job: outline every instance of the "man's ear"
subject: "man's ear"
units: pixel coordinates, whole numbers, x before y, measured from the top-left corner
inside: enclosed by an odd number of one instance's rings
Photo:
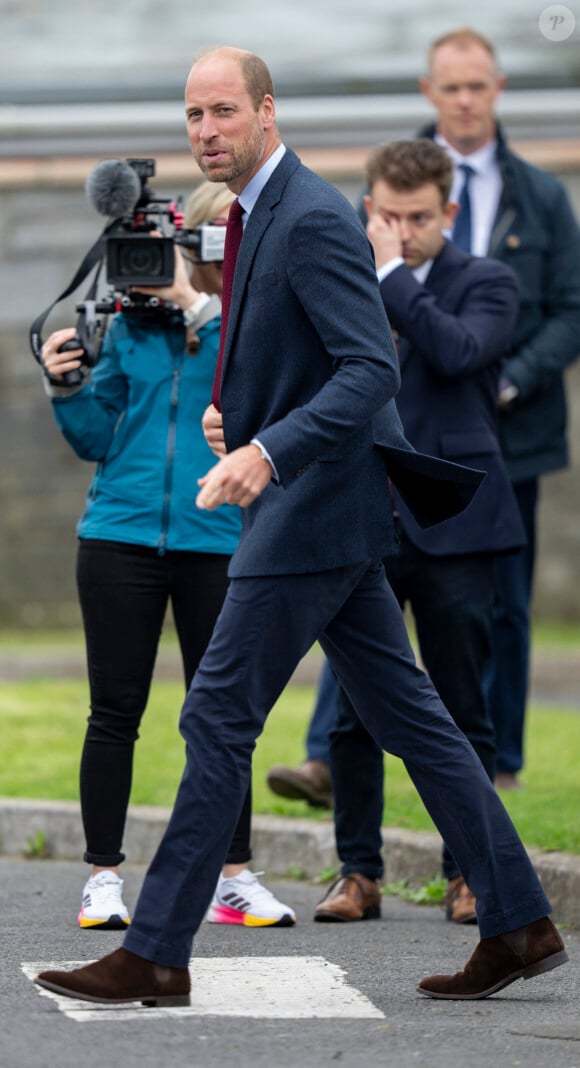
[[[368,218],[373,213],[371,197],[367,193],[362,197],[364,208]]]
[[[273,97],[270,94],[266,94],[260,104],[260,113],[264,129],[270,128],[274,125],[276,120],[275,113],[275,106]]]
[[[426,76],[424,76],[419,79],[419,87],[423,95],[432,103],[432,95],[431,84],[430,79]]]
[[[449,200],[443,209],[445,220],[445,229],[451,229],[454,221],[459,211],[459,203]]]

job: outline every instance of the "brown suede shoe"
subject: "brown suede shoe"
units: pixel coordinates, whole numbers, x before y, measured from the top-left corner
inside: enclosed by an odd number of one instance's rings
[[[36,984],[55,993],[85,1001],[113,1004],[140,1001],[147,1007],[190,1005],[190,977],[188,968],[172,968],[160,966],[128,951],[120,948],[100,960],[81,968],[70,971],[48,971],[40,973],[34,980]]]
[[[460,924],[477,924],[476,900],[461,875],[449,880],[445,897],[446,919],[452,922]]]
[[[521,978],[527,980],[563,964],[569,959],[560,935],[549,918],[545,917],[533,923],[503,935],[481,939],[463,971],[452,976],[436,975],[423,979],[417,988],[420,993],[433,998],[459,1000],[483,999]]]
[[[278,766],[272,767],[267,777],[267,784],[274,793],[285,798],[304,800],[311,806],[332,809],[334,804],[331,779],[329,766],[324,760],[314,759],[305,761],[297,768]]]
[[[346,922],[360,920],[380,918],[381,914],[381,894],[378,881],[372,880],[359,873],[349,873],[344,876],[340,876],[331,886],[325,896],[315,908],[314,920],[320,922]]]

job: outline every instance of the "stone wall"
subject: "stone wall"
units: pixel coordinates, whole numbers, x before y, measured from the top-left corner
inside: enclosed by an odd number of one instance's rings
[[[29,323],[65,288],[89,246],[100,231],[102,221],[93,215],[77,182],[65,187],[35,189],[16,185],[4,189],[0,202],[0,290],[3,298],[0,325],[0,441],[2,461],[0,473],[0,627],[75,623],[79,618],[74,580],[75,522],[81,511],[92,467],[76,458],[59,434],[41,385],[39,370],[28,348]],[[540,551],[536,600],[537,615],[580,620],[580,479],[580,363],[568,372],[573,469],[546,478],[542,484]],[[75,320],[73,303],[70,299],[51,316],[44,333]],[[580,215],[580,174],[563,174]],[[190,191],[184,183],[183,188],[155,186],[157,193],[168,195]],[[345,188],[348,194],[357,186],[353,184]]]

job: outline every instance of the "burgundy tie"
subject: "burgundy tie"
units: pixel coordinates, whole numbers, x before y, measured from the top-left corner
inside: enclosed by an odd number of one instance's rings
[[[243,234],[243,228],[242,221],[243,209],[238,199],[232,202],[228,216],[225,241],[222,280],[222,305],[219,347],[212,392],[212,404],[221,412],[220,401],[220,392],[224,350],[231,300],[236,261]]]

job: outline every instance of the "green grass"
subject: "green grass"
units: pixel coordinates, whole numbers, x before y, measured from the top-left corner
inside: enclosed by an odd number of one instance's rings
[[[2,756],[0,760],[0,796],[71,800],[78,800],[78,766],[87,713],[88,693],[85,681],[38,679],[3,683],[0,692],[0,721],[2,725]],[[502,796],[526,845],[580,854],[580,786],[577,768],[580,764],[580,713],[542,706],[532,708],[528,717],[527,760],[522,790]],[[183,766],[183,744],[176,727],[183,694],[179,682],[156,681],[154,685],[136,751],[132,804],[171,806]],[[254,760],[254,812],[328,820],[329,812],[309,808],[305,803],[285,801],[270,794],[264,779],[272,763],[298,764],[303,758],[304,734],[315,696],[311,687],[289,687],[273,711],[258,742]],[[399,759],[387,756],[385,825],[426,830],[434,828]]]
[[[28,629],[0,629],[2,650],[6,651],[12,649],[20,651],[54,647],[64,651],[70,647],[82,649],[85,644],[81,627],[46,628],[32,627]],[[547,651],[559,646],[563,651],[577,650],[580,645],[580,624],[570,621],[536,620],[533,625],[533,644],[536,649]],[[170,618],[164,628],[163,642],[177,648],[177,639]],[[410,612],[406,617],[411,635],[414,629]]]
[[[69,650],[84,652],[84,635],[81,625],[77,626],[49,627],[48,628],[32,626],[28,629],[16,628],[0,628],[0,641],[2,653],[13,650],[19,653],[52,650],[65,653]],[[177,635],[170,617],[165,621],[163,629],[163,646],[178,649]]]

